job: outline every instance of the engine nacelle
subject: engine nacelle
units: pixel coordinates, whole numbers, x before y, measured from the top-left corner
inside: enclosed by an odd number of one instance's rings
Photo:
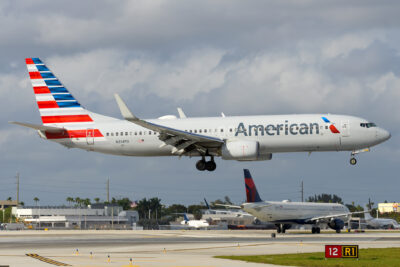
[[[331,228],[335,230],[339,230],[343,229],[343,228],[345,224],[343,220],[336,218],[334,219],[332,219],[327,225]]]
[[[260,154],[259,142],[255,141],[247,141],[239,140],[237,141],[228,141],[223,145],[221,149],[221,153],[222,159],[227,160],[249,161],[272,160],[272,154],[270,153],[264,154]]]

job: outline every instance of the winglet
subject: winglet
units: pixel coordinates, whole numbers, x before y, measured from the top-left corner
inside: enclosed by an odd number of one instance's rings
[[[185,114],[182,109],[182,108],[179,107],[177,108],[179,116],[181,119],[186,118],[187,118]]]
[[[114,94],[114,96],[118,105],[119,108],[122,116],[123,116],[125,120],[131,121],[135,121],[139,119],[134,115],[133,114],[128,108],[125,103],[122,99],[118,94]]]

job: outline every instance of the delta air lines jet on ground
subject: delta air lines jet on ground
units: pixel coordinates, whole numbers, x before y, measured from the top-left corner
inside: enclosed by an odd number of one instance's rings
[[[320,233],[320,225],[327,225],[338,233],[340,233],[345,224],[345,220],[350,218],[354,214],[368,213],[370,211],[354,212],[350,212],[346,206],[336,203],[315,203],[311,202],[271,201],[262,201],[257,190],[254,182],[248,169],[244,169],[244,176],[247,202],[242,204],[241,206],[218,204],[216,205],[241,209],[258,218],[260,221],[273,223],[276,225],[278,233],[283,233],[294,224],[308,224],[312,225],[312,234]]]
[[[356,164],[355,154],[368,151],[370,147],[381,143],[390,138],[389,132],[364,119],[351,116],[327,114],[306,114],[262,116],[251,116],[213,117],[187,118],[181,109],[178,109],[181,118],[169,115],[154,119],[144,120],[133,115],[119,96],[114,95],[124,120],[114,118],[90,112],[82,106],[39,58],[27,58],[26,62],[43,125],[16,122],[12,123],[31,128],[36,129],[42,138],[58,143],[69,148],[77,148],[109,154],[129,156],[177,156],[202,157],[196,164],[196,169],[212,171],[216,169],[214,157],[221,157],[225,160],[252,161],[270,160],[273,153],[294,152],[333,151],[351,151],[351,164]]]

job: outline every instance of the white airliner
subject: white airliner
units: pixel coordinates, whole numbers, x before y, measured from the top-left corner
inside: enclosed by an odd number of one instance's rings
[[[309,114],[258,116],[231,116],[191,118],[187,118],[181,109],[178,109],[181,118],[169,115],[155,119],[143,120],[133,115],[119,96],[115,96],[124,120],[93,113],[82,107],[50,70],[43,63],[39,58],[27,58],[26,62],[43,124],[39,125],[29,123],[11,122],[22,126],[36,129],[42,138],[56,142],[69,148],[77,148],[109,154],[129,156],[194,156],[202,158],[196,163],[196,169],[212,171],[217,168],[213,157],[220,156],[223,160],[255,161],[270,160],[273,153],[294,152],[335,151],[351,151],[351,164],[356,164],[355,154],[368,151],[370,147],[381,143],[390,138],[389,132],[364,119],[351,116],[327,114]]]
[[[378,229],[400,229],[400,226],[396,220],[388,218],[373,218],[369,213],[365,213],[365,218],[366,224],[370,227]]]
[[[292,202],[288,201],[284,201],[280,202],[276,201],[262,201],[259,195],[249,170],[244,168],[244,176],[247,202],[240,206],[217,204],[218,205],[233,208],[241,209],[256,217],[261,221],[273,223],[276,225],[278,233],[283,233],[294,224],[308,224],[312,225],[312,233],[320,233],[320,225],[327,225],[338,233],[343,229],[345,223],[344,221],[349,219],[352,214],[357,214],[369,212],[350,212],[347,207],[341,204],[333,203]]]
[[[202,228],[206,228],[210,226],[208,222],[205,220],[190,220],[187,215],[188,214],[184,213],[184,220],[180,223],[183,225],[187,226],[191,228],[195,228],[197,229]]]

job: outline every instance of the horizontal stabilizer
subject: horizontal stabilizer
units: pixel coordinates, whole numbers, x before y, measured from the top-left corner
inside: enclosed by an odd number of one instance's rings
[[[39,125],[35,124],[18,122],[10,121],[9,123],[18,125],[30,128],[37,130],[44,131],[52,133],[59,133],[65,131],[65,129],[63,128],[49,126]]]

